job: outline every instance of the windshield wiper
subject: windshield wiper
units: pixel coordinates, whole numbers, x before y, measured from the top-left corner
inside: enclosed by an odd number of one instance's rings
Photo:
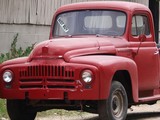
[[[57,35],[56,38],[62,37],[67,38],[71,38],[73,36],[71,35]]]
[[[100,34],[96,34],[96,37],[100,37],[107,36],[107,35]]]
[[[96,37],[110,37],[117,38],[121,36],[115,35],[108,35],[100,34],[96,34]]]

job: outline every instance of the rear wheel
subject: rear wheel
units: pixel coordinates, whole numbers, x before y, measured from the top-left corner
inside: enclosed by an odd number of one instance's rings
[[[125,120],[127,115],[128,103],[127,95],[125,89],[121,83],[117,81],[113,81],[112,84],[109,97],[108,100],[105,100],[99,101],[99,114],[100,120]]]
[[[25,101],[23,100],[7,100],[7,111],[9,116],[11,120],[34,120],[36,116],[36,112],[34,112],[33,113],[32,108],[31,106],[27,106]]]

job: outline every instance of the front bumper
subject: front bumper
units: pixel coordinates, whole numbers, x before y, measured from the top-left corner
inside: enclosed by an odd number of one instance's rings
[[[53,60],[49,62],[42,61],[38,60],[40,61],[33,61],[30,63],[20,64],[10,65],[2,67],[1,71],[0,90],[0,98],[11,99],[38,99],[49,100],[47,99],[54,100],[62,100],[66,99],[71,100],[98,100],[99,98],[99,77],[98,69],[95,67],[90,65],[66,63],[62,60]],[[94,74],[94,79],[92,83],[90,84],[85,84],[81,79],[81,72],[86,69],[87,69],[91,70]],[[2,79],[2,75],[4,71],[10,69],[14,74],[14,80],[10,83],[5,83]]]

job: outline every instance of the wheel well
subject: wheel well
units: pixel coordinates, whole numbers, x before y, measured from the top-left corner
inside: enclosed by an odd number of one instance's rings
[[[130,75],[128,71],[124,70],[119,70],[121,71],[118,71],[114,74],[113,81],[119,81],[124,87],[126,91],[128,98],[129,105],[130,104],[134,103],[133,102],[132,88]]]

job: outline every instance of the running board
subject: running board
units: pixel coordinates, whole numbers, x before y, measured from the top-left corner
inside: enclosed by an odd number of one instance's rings
[[[143,97],[138,99],[140,103],[141,101],[142,103],[145,102],[153,101],[160,100],[160,95],[154,95],[156,96],[147,97]]]

